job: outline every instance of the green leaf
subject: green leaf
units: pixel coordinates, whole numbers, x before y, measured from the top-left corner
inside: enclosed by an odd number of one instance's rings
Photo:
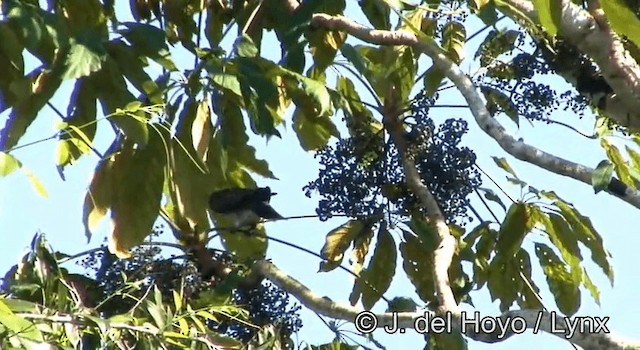
[[[20,161],[11,155],[7,153],[0,151],[0,176],[4,177],[12,173],[18,169],[22,167],[22,165]]]
[[[608,1],[602,1],[600,5],[604,11],[611,26],[616,32],[627,37],[638,46],[640,46],[640,21],[631,8],[622,0],[612,0]]]
[[[542,309],[545,307],[541,304],[539,289],[532,278],[532,272],[530,256],[526,250],[520,249],[516,256],[515,262],[519,267],[521,273],[520,277],[522,280],[521,289],[517,301],[521,309]]]
[[[169,71],[176,71],[178,70],[175,64],[172,60],[166,41],[166,35],[164,30],[158,27],[146,24],[131,22],[120,22],[126,29],[120,31],[119,33],[124,36],[126,40],[130,42],[133,48],[143,55],[152,59]]]
[[[443,71],[434,65],[433,65],[425,72],[424,79],[424,88],[427,95],[432,96],[436,93],[438,88],[442,85],[442,82],[446,77]]]
[[[448,53],[449,58],[458,64],[464,59],[464,45],[466,37],[466,31],[465,26],[461,23],[457,21],[450,21],[444,25],[443,29],[443,41],[442,46]]]
[[[360,220],[349,220],[349,221],[330,231],[325,238],[325,243],[321,251],[321,255],[325,260],[320,263],[319,271],[323,272],[327,272],[337,267],[341,262],[347,249],[354,240],[361,236],[370,234],[372,228],[371,224]]]
[[[558,32],[562,19],[562,2],[555,0],[533,0],[533,4],[536,11],[538,15],[538,18],[541,24],[547,31],[551,36],[555,36]]]
[[[608,260],[610,256],[609,252],[605,250],[602,238],[594,228],[589,218],[582,215],[572,206],[561,200],[555,200],[554,205],[559,208],[567,223],[569,223],[580,241],[582,243],[591,251],[591,258],[602,270],[609,279],[612,285],[614,280],[614,271]]]
[[[32,87],[27,96],[22,97],[17,105],[13,107],[4,127],[0,132],[0,144],[3,148],[2,151],[6,151],[15,146],[31,124],[35,119],[38,113],[53,96],[59,87],[62,81],[62,75],[65,68],[64,62],[66,51],[61,48],[56,54],[54,60],[50,66],[35,71],[31,76]]]
[[[535,243],[535,251],[541,266],[545,274],[551,292],[554,296],[557,305],[560,311],[567,316],[571,316],[576,313],[580,305],[581,300],[580,295],[579,282],[577,283],[573,280],[571,273],[566,269],[566,264],[561,261],[551,248],[543,244]]]
[[[360,3],[360,8],[363,12],[369,21],[372,26],[377,29],[388,30],[391,28],[390,17],[390,10],[389,6],[382,1],[376,0],[362,0]]]
[[[363,307],[369,311],[375,304],[382,297],[389,287],[396,270],[397,250],[394,240],[386,225],[382,223],[378,233],[376,247],[372,257],[366,269],[360,275],[354,284],[350,299],[351,304],[354,305],[361,294]]]
[[[319,150],[326,145],[332,136],[339,137],[339,131],[333,122],[327,117],[318,117],[316,118],[307,116],[301,109],[296,109],[293,115],[293,127],[296,132],[300,144],[305,151]]]
[[[601,144],[605,150],[607,155],[608,159],[613,163],[615,171],[619,179],[624,183],[631,188],[635,190],[636,188],[636,181],[633,176],[630,170],[628,162],[622,155],[618,148],[614,145],[610,143],[605,139],[601,139]]]
[[[85,199],[84,214],[84,221],[88,238],[108,209],[111,209],[111,216],[113,223],[113,230],[109,238],[109,249],[120,257],[129,257],[129,249],[140,243],[150,234],[159,211],[164,179],[164,168],[166,161],[163,136],[153,133],[148,145],[134,150],[130,145],[99,163]]]
[[[238,78],[246,109],[249,113],[252,129],[256,134],[270,136],[274,135],[280,137],[280,134],[274,126],[281,120],[276,111],[279,100],[278,86],[275,79],[280,69],[271,63],[259,57],[250,58],[244,57],[237,57],[234,61],[239,71]]]
[[[19,337],[37,342],[43,342],[44,338],[42,334],[35,324],[26,319],[25,319],[14,314],[4,301],[4,296],[0,300],[0,324],[4,325],[7,329],[11,330],[11,333],[17,334]]]
[[[436,300],[433,275],[432,271],[433,261],[433,257],[432,252],[425,249],[423,244],[415,235],[408,231],[403,230],[403,241],[399,244],[399,248],[403,261],[403,269],[412,284],[415,288],[417,295],[425,302],[435,302]]]
[[[500,310],[503,312],[509,309],[514,302],[518,297],[519,293],[522,289],[523,283],[520,273],[519,261],[512,259],[507,260],[494,258],[488,268],[487,275],[487,287],[490,293],[492,301],[500,300]]]
[[[493,156],[492,157],[492,158],[496,164],[496,165],[510,174],[515,178],[517,179],[518,178],[514,171],[508,163],[506,159],[502,157],[500,158]]]
[[[67,68],[62,77],[64,79],[76,79],[88,75],[101,69],[102,63],[105,59],[106,53],[104,48],[97,38],[86,38],[89,40],[71,40],[69,52],[66,58],[66,63]]]
[[[592,176],[591,182],[595,193],[598,193],[602,191],[607,189],[613,175],[614,170],[615,166],[611,162],[607,160],[602,160],[597,166],[594,170]]]
[[[141,93],[149,100],[151,104],[164,104],[163,92],[155,81],[145,72],[144,68],[148,65],[147,60],[144,56],[140,56],[136,51],[134,47],[128,45],[121,40],[114,40],[107,43],[107,49],[110,57],[117,62],[119,68],[127,80]]]
[[[512,259],[520,248],[525,236],[534,227],[531,218],[530,208],[527,204],[520,202],[516,202],[511,205],[500,227],[496,249],[497,258],[508,260]]]
[[[475,14],[482,20],[485,25],[492,26],[496,23],[498,17],[497,14],[495,4],[490,0],[472,0],[469,2],[469,6],[474,14]]]
[[[479,191],[484,192],[484,198],[490,201],[494,202],[498,204],[506,211],[507,209],[505,205],[497,194],[492,190],[488,188],[478,188]]]
[[[109,57],[104,63],[100,71],[95,73],[91,80],[94,89],[97,93],[105,115],[109,115],[109,121],[122,131],[127,138],[140,145],[146,144],[149,138],[149,130],[147,124],[149,116],[142,111],[138,111],[130,113],[122,109],[132,102],[138,101],[128,90],[126,82],[116,61]]]
[[[48,196],[48,192],[46,190],[46,189],[42,183],[36,175],[31,171],[27,169],[24,168],[22,169],[25,175],[30,182],[36,192],[36,193],[45,198],[49,197]]]
[[[600,293],[599,289],[593,282],[588,275],[587,271],[583,270],[582,278],[583,277],[582,283],[585,287],[590,293],[597,305],[600,305]]]
[[[570,269],[571,275],[575,283],[579,283],[583,280],[582,271],[583,269],[581,265],[582,257],[578,245],[578,240],[574,232],[564,218],[558,214],[552,213],[547,214],[543,212],[536,207],[532,205],[531,212],[536,221],[543,224],[546,232],[550,240],[558,249],[564,261],[569,265]]]
[[[243,36],[239,38],[236,42],[234,46],[234,51],[238,56],[243,57],[256,57],[259,53],[258,49],[251,38],[244,33]]]
[[[276,177],[269,168],[268,164],[265,160],[261,160],[256,157],[256,150],[253,146],[249,145],[249,138],[246,132],[246,128],[241,110],[232,100],[224,96],[217,101],[220,113],[217,113],[219,117],[219,130],[223,148],[230,157],[232,162],[236,162],[241,167],[268,178],[276,179]]]

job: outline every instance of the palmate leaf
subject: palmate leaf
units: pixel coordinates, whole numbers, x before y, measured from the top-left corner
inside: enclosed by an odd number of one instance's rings
[[[372,234],[372,227],[370,223],[360,220],[352,219],[330,231],[325,238],[325,242],[320,253],[324,260],[325,261],[320,262],[319,271],[326,272],[333,270],[341,263],[344,257],[344,254],[355,239]]]
[[[91,32],[87,32],[89,33],[79,38],[72,38],[70,41],[70,49],[65,61],[66,69],[62,77],[64,79],[74,79],[89,75],[93,72],[100,70],[103,62],[106,56],[106,51],[101,44],[100,36],[91,36]]]
[[[573,280],[571,274],[567,269],[565,263],[561,261],[557,255],[547,246],[536,242],[535,247],[535,251],[541,265],[546,276],[549,287],[558,307],[561,312],[568,316],[575,314],[580,306],[581,294],[579,287],[580,283]]]
[[[170,178],[167,184],[171,206],[168,211],[180,229],[182,234],[191,238],[195,236],[201,239],[206,238],[206,231],[210,228],[207,211],[208,207],[208,196],[213,190],[212,174],[207,171],[206,158],[200,158],[193,145],[192,131],[198,117],[198,110],[201,103],[192,98],[186,101],[180,114],[178,123],[176,127],[176,137],[170,141],[170,160],[169,164]],[[207,152],[210,145],[210,130],[207,145]],[[184,240],[187,237],[179,237]]]
[[[98,92],[99,100],[102,106],[103,113],[109,116],[109,121],[121,130],[127,138],[138,144],[142,145],[146,144],[149,137],[149,130],[146,123],[149,117],[142,111],[138,110],[130,111],[126,113],[121,112],[123,107],[137,100],[127,88],[126,82],[116,61],[108,57],[101,70],[95,73],[91,80],[94,90]]]
[[[547,31],[551,36],[555,36],[557,34],[561,24],[562,18],[562,3],[554,0],[533,0],[533,4],[536,11],[538,15],[538,18],[541,24]]]
[[[61,133],[57,147],[57,166],[59,174],[63,176],[64,167],[73,163],[83,155],[89,153],[97,129],[96,122],[96,115],[97,111],[96,104],[97,94],[91,81],[92,77],[85,77],[77,80],[72,93],[67,110],[68,118],[65,119],[65,123]]]
[[[387,226],[383,222],[380,226],[377,238],[376,247],[367,268],[363,271],[355,282],[349,300],[354,306],[361,297],[363,306],[366,310],[370,310],[389,288],[396,269],[397,253],[397,249],[392,235],[388,230]]]
[[[525,236],[530,232],[534,225],[531,215],[531,206],[521,202],[516,202],[511,205],[502,224],[501,224],[496,245],[496,258],[501,259],[505,261],[513,258],[520,248]]]
[[[124,36],[126,40],[130,42],[133,48],[143,55],[152,59],[165,68],[170,71],[177,71],[177,68],[171,57],[166,40],[167,40],[165,32],[163,29],[147,24],[128,22],[120,23],[127,28],[119,32]]]
[[[64,61],[66,50],[59,50],[56,55],[52,65],[46,69],[38,69],[30,74],[33,86],[29,94],[21,99],[19,103],[13,107],[4,127],[0,132],[0,143],[5,151],[15,146],[31,124],[35,119],[39,111],[43,108],[59,87],[62,81],[62,75],[65,68]]]
[[[141,242],[150,234],[155,220],[158,216],[164,179],[164,167],[166,163],[166,152],[162,135],[155,132],[151,136],[149,144],[135,150],[130,143],[125,143],[121,151],[110,156],[98,164],[88,192],[85,198],[84,217],[86,231],[89,237],[106,211],[110,209],[113,226],[113,230],[109,236],[109,250],[120,257],[128,257],[130,249]]]
[[[135,47],[129,46],[121,40],[114,40],[107,43],[107,50],[110,57],[117,63],[120,70],[126,79],[141,93],[149,100],[151,104],[164,104],[163,93],[156,82],[143,70],[147,64],[146,58],[138,53]]]
[[[417,295],[425,302],[433,302],[436,300],[434,287],[433,272],[432,274],[433,259],[432,254],[425,249],[421,241],[415,235],[408,231],[403,230],[403,241],[400,243],[399,248],[403,261],[403,268],[413,286],[415,287]]]

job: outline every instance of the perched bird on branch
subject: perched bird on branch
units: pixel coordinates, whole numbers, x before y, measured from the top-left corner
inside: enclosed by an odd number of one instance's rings
[[[240,188],[229,188],[213,192],[209,198],[209,206],[214,213],[223,214],[233,219],[237,227],[254,226],[259,223],[262,219],[282,219],[283,217],[272,208],[269,203],[272,196],[277,194],[271,192],[270,187],[259,187],[254,189]]]

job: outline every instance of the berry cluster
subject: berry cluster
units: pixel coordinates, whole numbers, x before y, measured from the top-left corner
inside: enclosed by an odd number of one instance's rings
[[[385,146],[382,134],[364,136],[360,135],[340,140],[333,146],[327,146],[316,154],[321,166],[318,178],[303,187],[308,198],[315,192],[321,196],[316,212],[321,220],[325,220],[335,215],[344,215],[356,218],[368,217],[384,213],[404,216],[421,208],[417,199],[406,187],[405,178],[400,155],[395,145],[389,141]],[[423,182],[427,185],[438,202],[443,213],[449,222],[458,222],[462,218],[467,218],[467,195],[481,185],[481,179],[474,165],[476,157],[473,151],[459,145],[462,137],[468,130],[466,121],[459,119],[448,119],[437,128],[428,114],[429,109],[435,100],[421,93],[412,102],[410,106],[411,114],[405,119],[408,129],[405,136],[408,144],[407,155],[413,159]],[[362,144],[375,145],[363,150]],[[374,147],[382,143],[384,147]]]

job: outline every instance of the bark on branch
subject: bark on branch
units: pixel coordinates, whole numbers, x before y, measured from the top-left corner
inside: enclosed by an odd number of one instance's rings
[[[591,0],[589,5],[591,14],[569,0],[562,0],[562,15],[558,34],[575,46],[582,52],[591,58],[598,66],[604,78],[614,91],[604,96],[604,104],[597,106],[606,112],[607,116],[615,120],[621,125],[634,130],[640,129],[640,67],[636,61],[624,47],[618,35],[612,31],[605,15],[597,2]],[[521,0],[505,0],[504,2],[538,23],[538,15],[531,1]],[[518,19],[516,14],[505,10],[505,14],[515,21]],[[577,84],[574,78],[563,74],[568,83]]]

